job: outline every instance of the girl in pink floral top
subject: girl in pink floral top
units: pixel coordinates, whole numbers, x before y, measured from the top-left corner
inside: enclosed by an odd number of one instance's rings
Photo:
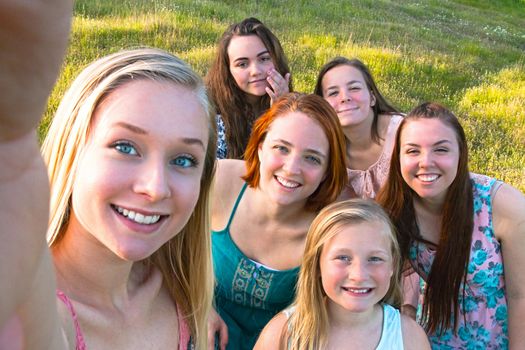
[[[349,59],[342,57],[337,57],[323,66],[320,71],[315,89],[316,94],[325,98],[337,112],[341,124],[347,141],[347,169],[349,180],[348,185],[341,195],[341,199],[345,199],[358,197],[365,198],[374,198],[384,182],[388,173],[394,137],[402,118],[397,109],[390,104],[381,94],[368,68],[358,59]]]
[[[398,230],[398,236],[404,260],[424,279],[426,287],[421,292],[419,320],[426,329],[434,349],[525,349],[525,343],[525,275],[520,271],[525,264],[525,196],[516,189],[486,176],[469,173],[467,145],[464,132],[455,115],[437,103],[426,103],[417,107],[405,117],[397,133],[388,179],[378,196],[378,200],[390,214]]]

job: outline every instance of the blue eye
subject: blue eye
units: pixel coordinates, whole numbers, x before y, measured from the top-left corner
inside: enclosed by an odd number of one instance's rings
[[[336,259],[339,260],[346,262],[349,262],[351,260],[349,256],[343,255],[339,256],[337,256]]]
[[[176,166],[184,168],[197,167],[198,163],[194,157],[189,155],[183,155],[173,159],[171,163]]]
[[[374,262],[380,262],[385,261],[382,258],[378,257],[373,257],[369,258],[369,261]]]
[[[133,145],[128,142],[116,142],[113,147],[119,152],[124,154],[133,155],[138,155],[138,153]]]
[[[282,153],[286,153],[288,152],[288,148],[284,146],[280,145],[275,145],[273,148]]]
[[[313,156],[306,156],[306,160],[311,163],[318,165],[322,164],[321,163],[321,160],[317,157]]]

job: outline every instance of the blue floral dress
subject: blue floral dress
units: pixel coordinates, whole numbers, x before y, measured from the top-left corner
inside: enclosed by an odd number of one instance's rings
[[[471,174],[471,181],[473,186],[474,204],[474,226],[465,292],[465,297],[462,292],[459,297],[460,315],[456,336],[452,329],[447,329],[442,335],[428,334],[433,349],[508,349],[508,319],[502,254],[500,244],[494,235],[492,220],[492,205],[491,190],[497,180],[482,175]],[[410,258],[413,266],[424,279],[428,276],[435,254],[434,250],[422,243],[413,242],[410,251]],[[424,295],[425,284],[422,280],[420,296]],[[464,311],[462,306],[464,302]]]
[[[225,159],[227,155],[227,146],[225,134],[225,126],[223,121],[221,117],[221,115],[216,115],[216,119],[217,139],[217,143],[216,158],[219,159]]]

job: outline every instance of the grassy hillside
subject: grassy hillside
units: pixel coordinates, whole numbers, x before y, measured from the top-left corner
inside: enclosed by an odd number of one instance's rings
[[[471,148],[471,170],[499,177],[525,192],[525,0],[388,1],[384,0],[361,0],[343,1],[325,0],[303,1],[261,0],[257,1],[163,0],[76,0],[72,38],[62,74],[49,102],[49,107],[41,129],[43,134],[63,92],[81,68],[97,57],[125,48],[144,46],[154,46],[169,50],[187,61],[201,74],[205,74],[215,51],[215,43],[228,25],[249,16],[257,17],[268,25],[280,39],[290,62],[296,91],[312,92],[319,67],[336,55],[359,58],[369,65],[382,91],[394,104],[407,111],[420,102],[434,100],[449,106],[461,118],[468,135]]]

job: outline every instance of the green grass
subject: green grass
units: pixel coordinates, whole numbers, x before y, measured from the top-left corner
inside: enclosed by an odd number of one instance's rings
[[[431,100],[444,103],[460,117],[469,137],[471,170],[498,177],[525,192],[525,0],[466,0],[444,1],[439,0],[417,1],[358,0],[346,1],[323,0],[305,1],[260,0],[256,1],[162,0],[84,0],[76,2],[72,36],[63,71],[54,90],[40,131],[43,135],[63,93],[71,81],[86,64],[99,57],[124,48],[154,45],[172,52],[189,62],[201,75],[205,74],[214,55],[217,40],[228,25],[249,16],[257,17],[267,24],[281,40],[289,59],[296,91],[312,92],[319,67],[335,56],[358,57],[369,65],[383,93],[402,110],[407,111],[420,102]]]

